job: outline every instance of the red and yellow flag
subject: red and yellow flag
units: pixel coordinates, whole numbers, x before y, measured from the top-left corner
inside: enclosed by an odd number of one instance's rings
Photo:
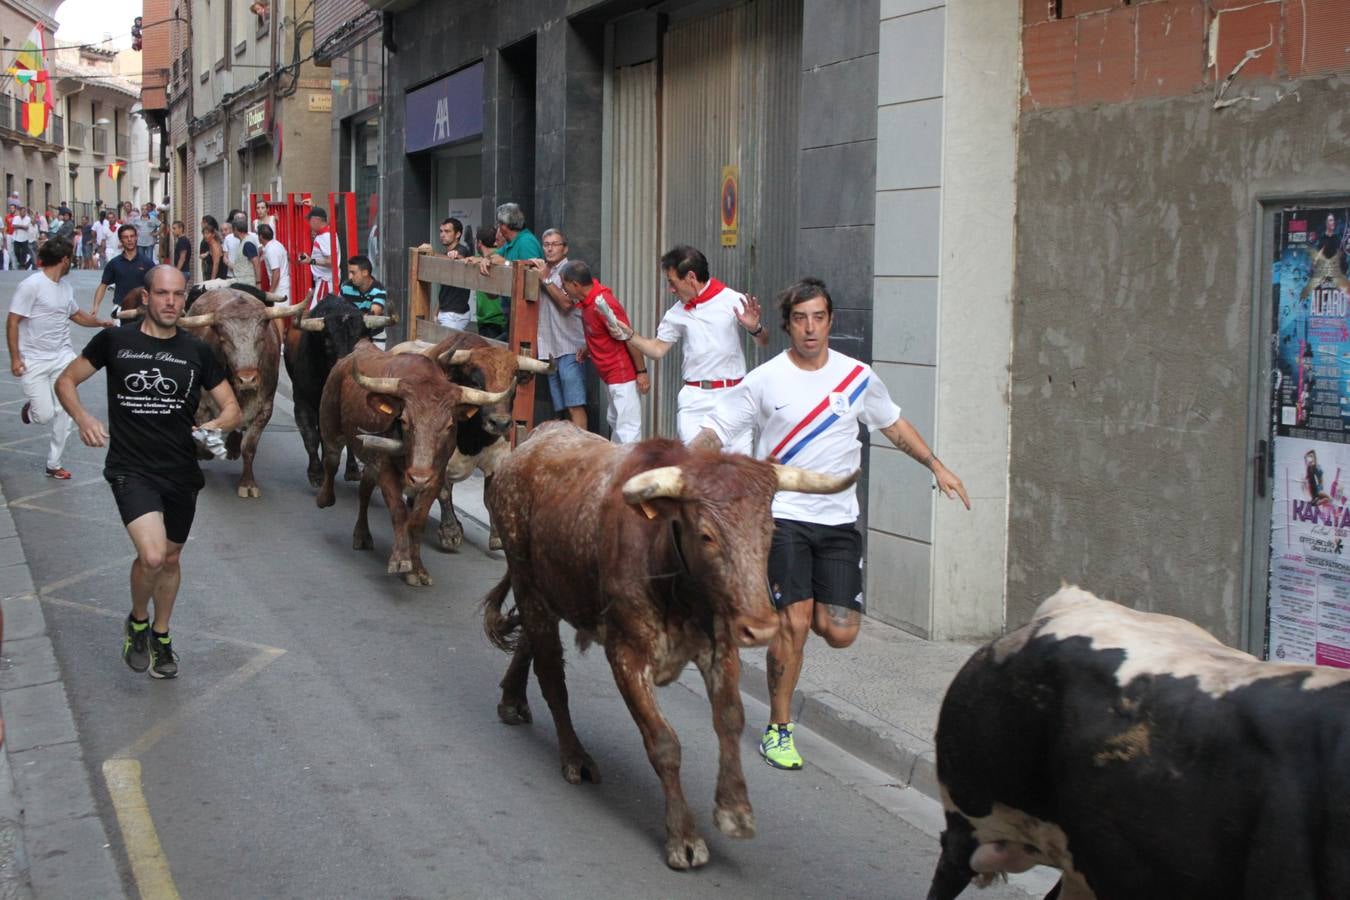
[[[22,101],[20,127],[34,137],[40,136],[46,129],[49,115],[54,103],[47,57],[49,53],[41,24],[37,22],[19,49],[7,73],[13,76],[18,88],[18,99]]]
[[[115,182],[122,172],[125,166],[123,162],[119,160],[109,165],[106,171],[109,178]]]

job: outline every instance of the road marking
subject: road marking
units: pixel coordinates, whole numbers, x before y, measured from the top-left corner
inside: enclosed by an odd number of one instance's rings
[[[180,896],[174,883],[151,817],[141,786],[141,765],[136,759],[114,758],[104,762],[102,769],[115,810],[123,841],[140,896],[144,900],[177,900]]]
[[[107,519],[105,515],[96,516],[56,509],[29,503],[17,504],[11,501],[7,506],[9,507],[41,512],[53,515],[78,519],[91,522],[106,523]]]
[[[38,593],[44,595],[72,585],[112,568],[129,565],[136,558],[135,554],[106,562],[74,574],[45,586],[39,588]]]
[[[6,448],[16,446],[22,444],[35,442],[39,441],[50,440],[50,434],[45,433],[33,435],[23,438],[5,442],[0,444],[0,448]]]
[[[39,498],[50,495],[69,491],[75,488],[100,484],[106,484],[106,480],[100,477],[79,481],[73,481],[29,495],[17,498],[13,498],[8,501],[10,505],[22,505]],[[1,450],[7,448],[0,445]]]

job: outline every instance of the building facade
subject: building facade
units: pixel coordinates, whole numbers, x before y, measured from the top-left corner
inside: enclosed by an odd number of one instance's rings
[[[0,87],[0,173],[6,197],[18,196],[23,204],[35,209],[59,203],[64,183],[60,160],[64,136],[64,122],[59,110],[54,109],[44,130],[37,136],[29,134],[22,125],[22,105],[31,94],[15,77],[6,73],[13,65],[35,27],[40,25],[48,47],[54,46],[55,14],[60,0],[0,0]],[[49,68],[54,60],[50,54],[45,58]]]
[[[88,47],[56,51],[58,107],[66,124],[66,138],[61,157],[61,169],[64,175],[59,198],[70,205],[78,223],[84,215],[94,219],[102,206],[114,207],[124,201],[140,204],[150,199],[148,169],[148,132],[140,109],[139,62],[135,63],[135,75],[119,73],[118,57],[135,51],[116,51]],[[124,59],[120,68],[125,72],[128,62]]]

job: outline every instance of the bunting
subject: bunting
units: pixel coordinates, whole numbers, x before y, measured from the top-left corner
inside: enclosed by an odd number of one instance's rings
[[[49,53],[41,23],[35,23],[34,27],[18,50],[13,63],[7,70],[7,74],[13,76],[18,88],[18,98],[21,102],[20,127],[31,136],[40,137],[47,128],[49,114],[54,104],[50,74],[47,68],[47,57]]]

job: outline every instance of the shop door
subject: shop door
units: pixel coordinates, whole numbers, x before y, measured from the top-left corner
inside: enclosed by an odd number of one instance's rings
[[[1342,201],[1285,206],[1273,212],[1272,244],[1267,246],[1272,288],[1272,364],[1270,372],[1270,426],[1267,437],[1258,442],[1258,510],[1269,511],[1257,520],[1268,521],[1270,547],[1265,616],[1265,655],[1272,660],[1350,667],[1350,464],[1350,285],[1345,262],[1350,249],[1350,198]],[[1259,632],[1248,647],[1261,651]]]

